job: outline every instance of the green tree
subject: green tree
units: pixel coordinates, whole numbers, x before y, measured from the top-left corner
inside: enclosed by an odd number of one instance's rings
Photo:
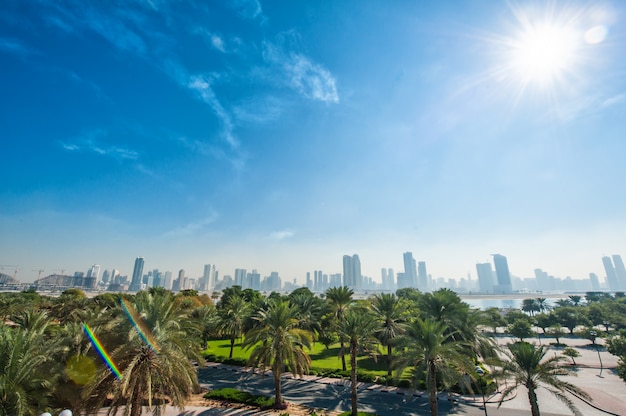
[[[412,368],[411,377],[411,384],[417,388],[420,382],[425,380],[429,396],[431,416],[437,416],[438,412],[437,395],[438,375],[445,386],[460,383],[467,386],[467,382],[462,374],[470,374],[474,372],[474,360],[466,354],[470,347],[461,341],[454,340],[454,334],[449,331],[445,323],[417,318],[408,325],[407,332],[402,341],[403,350],[400,357],[399,376],[408,367]]]
[[[573,306],[565,306],[554,309],[552,313],[554,314],[556,321],[564,327],[568,328],[570,334],[573,334],[575,329],[579,325],[584,325],[588,323],[588,321],[581,311],[582,308],[578,308]]]
[[[544,313],[543,312],[536,315],[535,315],[534,319],[537,327],[541,328],[544,334],[546,334],[546,329],[556,323],[553,315]]]
[[[575,358],[580,356],[580,353],[575,349],[571,347],[566,347],[562,352],[563,355],[571,358],[573,365],[576,366]]]
[[[539,406],[536,391],[541,385],[547,385],[549,390],[554,396],[567,405],[572,412],[577,415],[582,415],[574,404],[563,392],[570,392],[589,399],[587,394],[574,385],[557,377],[561,375],[576,375],[558,363],[566,358],[562,356],[556,356],[543,360],[548,350],[543,346],[537,346],[524,342],[509,344],[508,360],[503,365],[501,375],[512,378],[514,382],[502,392],[499,405],[520,386],[525,386],[528,391],[528,396],[532,416],[540,416]]]
[[[393,354],[393,345],[398,336],[402,335],[405,330],[404,314],[405,310],[404,306],[394,294],[387,294],[383,293],[375,295],[371,298],[372,312],[378,324],[378,328],[376,331],[376,335],[381,344],[387,349],[387,354],[386,359],[388,372],[386,377],[391,378],[392,374]]]
[[[549,311],[551,308],[548,303],[546,298],[540,297],[539,297],[535,299],[535,300],[538,310],[541,313]]]
[[[497,329],[500,327],[506,326],[506,322],[502,314],[498,308],[494,307],[490,307],[482,312],[482,317],[481,322],[485,325],[491,327],[494,335],[497,333]]]
[[[365,310],[354,308],[350,308],[339,325],[339,333],[345,339],[349,346],[351,383],[351,408],[353,416],[357,416],[358,412],[357,393],[357,357],[359,353],[363,351],[374,355],[378,346],[375,334],[377,327],[377,323],[374,317]]]
[[[531,337],[533,335],[533,331],[531,325],[527,321],[523,320],[517,320],[510,324],[507,329],[507,332],[521,341],[525,338]]]
[[[201,341],[202,341],[204,349],[208,348],[208,341],[213,337],[217,335],[219,331],[220,318],[214,304],[207,304],[197,308],[193,311],[191,316],[197,323],[199,329]]]
[[[220,333],[227,337],[230,341],[230,347],[229,358],[232,358],[236,340],[243,336],[244,328],[247,319],[251,313],[250,305],[241,297],[237,296],[231,297],[227,298],[227,303],[220,312],[220,320],[219,327]]]
[[[52,394],[52,387],[55,383],[55,371],[50,371],[54,366],[54,362],[51,356],[53,349],[51,345],[45,344],[43,339],[40,335],[36,335],[22,328],[12,328],[2,325],[0,329],[0,415],[37,415],[46,410]]]
[[[310,331],[317,335],[321,334],[322,330],[321,324],[323,315],[323,303],[322,299],[316,296],[307,288],[299,288],[289,295],[290,302],[296,306],[298,311],[297,315],[299,327]],[[309,293],[299,290],[299,289],[306,289]]]
[[[284,366],[288,366],[294,374],[302,375],[308,371],[310,364],[310,359],[304,348],[311,348],[312,335],[310,331],[299,328],[297,316],[298,312],[297,307],[285,301],[274,301],[269,303],[267,310],[261,310],[252,318],[259,323],[247,333],[243,345],[246,349],[253,348],[249,360],[249,365],[264,370],[269,367],[272,371],[275,385],[275,405],[279,406],[283,403],[281,391],[281,376]]]
[[[607,350],[610,354],[620,357],[626,356],[626,335],[623,330],[619,335],[609,337],[606,342]]]
[[[560,345],[560,338],[564,336],[565,336],[565,331],[564,333],[563,329],[560,324],[556,324],[551,326],[548,329],[548,333],[555,337],[556,343],[556,345]]]
[[[170,294],[154,295],[143,291],[136,294],[130,316],[120,314],[111,329],[102,334],[101,340],[109,352],[111,359],[121,371],[121,378],[117,378],[108,368],[103,367],[96,376],[95,380],[84,393],[88,412],[95,412],[102,407],[105,401],[110,400],[109,415],[116,415],[121,406],[126,406],[125,414],[136,416],[141,415],[144,399],[154,415],[162,414],[166,403],[165,398],[169,398],[170,404],[178,407],[182,410],[187,399],[198,387],[196,370],[192,363],[192,359],[200,361],[197,347],[189,335],[191,328],[186,327],[191,321],[187,311]]]
[[[571,301],[574,306],[580,306],[580,304],[582,300],[582,296],[578,295],[572,295],[568,296],[568,297],[570,301]]]
[[[534,316],[534,313],[540,311],[540,309],[536,299],[525,299],[522,301],[522,305],[521,307],[522,311],[528,313],[532,316]]]
[[[326,294],[327,303],[329,308],[332,319],[331,321],[334,328],[338,328],[343,320],[344,320],[348,309],[352,302],[353,290],[345,286],[340,287],[335,287],[327,289]],[[341,334],[339,334],[340,348],[340,352],[342,364],[342,370],[346,371],[347,369],[344,352],[345,350],[345,340]]]

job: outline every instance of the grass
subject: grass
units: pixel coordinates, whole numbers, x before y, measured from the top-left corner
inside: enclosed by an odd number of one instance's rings
[[[331,371],[341,371],[342,365],[339,356],[340,347],[338,343],[332,345],[327,349],[323,344],[316,342],[308,353],[311,359],[311,369]],[[370,357],[366,356],[357,357],[357,365],[359,372],[367,373],[374,377],[379,376],[384,376],[387,374],[385,361],[383,356],[379,356],[377,361]],[[208,347],[205,351],[205,355],[214,355],[222,359],[228,358],[230,350],[230,340],[213,340],[208,342]],[[233,350],[233,358],[239,360],[248,360],[251,350],[245,350],[241,348],[241,343],[237,342]],[[347,366],[349,370],[349,355],[346,355]]]

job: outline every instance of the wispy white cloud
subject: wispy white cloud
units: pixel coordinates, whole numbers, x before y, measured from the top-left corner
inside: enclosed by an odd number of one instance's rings
[[[91,29],[99,34],[116,47],[121,50],[141,55],[145,54],[147,50],[146,44],[141,36],[131,29],[121,21],[116,19],[112,19],[107,16],[91,10],[85,16],[85,22]]]
[[[218,213],[214,211],[211,211],[208,216],[204,218],[197,221],[191,222],[168,231],[163,235],[166,237],[173,237],[188,236],[196,233],[204,229],[208,226],[216,221],[219,217]]]
[[[254,20],[258,20],[262,23],[265,23],[267,20],[266,16],[264,16],[260,2],[257,0],[229,0],[230,7],[243,17],[247,19]]]
[[[38,53],[34,50],[26,46],[20,41],[16,39],[10,38],[0,38],[0,51],[4,51],[6,52],[23,56],[35,54]]]
[[[295,43],[290,39],[295,35],[290,32],[279,35],[277,44],[267,41],[263,42],[263,59],[277,71],[278,81],[285,84],[307,98],[327,102],[331,102],[335,103],[339,102],[339,97],[336,85],[336,81],[331,72],[321,65],[314,62],[308,57],[302,54],[292,50],[290,44]]]
[[[228,143],[232,149],[237,149],[240,144],[233,131],[234,127],[230,114],[225,109],[217,98],[211,86],[211,84],[217,76],[216,74],[209,74],[207,75],[202,75],[192,76],[186,86],[197,94],[203,101],[209,105],[222,122],[223,126],[222,138]]]
[[[263,96],[259,97],[255,97],[241,102],[232,108],[232,112],[235,118],[240,121],[254,123],[265,123],[276,120],[278,119],[285,109],[286,103],[274,96]]]
[[[219,36],[215,34],[212,34],[210,38],[211,44],[212,44],[214,48],[222,52],[225,52],[225,48],[223,39]]]
[[[68,151],[75,152],[83,151],[113,158],[119,160],[136,160],[140,157],[137,151],[120,146],[109,146],[101,144],[99,138],[106,136],[106,132],[102,130],[96,130],[85,133],[81,137],[74,139],[69,142],[60,142],[62,148]]]
[[[622,103],[626,101],[626,93],[622,93],[608,98],[603,101],[601,105],[602,108],[606,108],[614,106]]]
[[[281,230],[279,231],[275,231],[270,233],[269,238],[271,239],[280,241],[286,239],[293,237],[296,233],[290,230]]]
[[[221,34],[210,31],[204,28],[199,27],[192,31],[193,34],[201,36],[209,46],[223,53],[232,54],[240,53],[244,47],[242,39],[236,36],[225,36]]]

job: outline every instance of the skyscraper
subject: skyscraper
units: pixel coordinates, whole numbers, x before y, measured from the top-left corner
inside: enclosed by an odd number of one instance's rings
[[[421,261],[419,262],[418,263],[418,285],[417,287],[422,291],[426,291],[429,289],[428,280],[428,274],[427,274],[425,261]]]
[[[481,292],[490,293],[494,291],[494,285],[493,272],[492,267],[490,263],[477,263],[476,267],[479,283],[479,287]]]
[[[145,261],[144,257],[137,257],[135,261],[131,283],[128,291],[140,291],[142,287],[141,288],[143,273],[143,269]]]
[[[98,278],[100,270],[100,265],[93,264],[91,267],[88,271],[85,278],[84,277],[83,286],[86,289],[95,289],[97,285]]]
[[[507,259],[505,256],[498,254],[493,254],[495,270],[496,270],[497,281],[497,285],[495,291],[499,293],[512,293],[512,287],[510,274]]]
[[[362,280],[360,259],[358,255],[354,254],[353,256],[345,255],[343,257],[343,284],[348,287],[356,291],[361,289],[361,280]]]
[[[406,252],[403,254],[404,266],[404,277],[407,287],[411,287],[418,288],[417,271],[416,262],[411,252]],[[400,289],[400,283],[399,286]]]
[[[198,289],[201,291],[209,291],[214,289],[215,283],[215,266],[207,263],[204,267],[203,275],[199,282]]]
[[[620,287],[616,272],[612,262],[611,258],[607,256],[601,257],[605,269],[608,288],[613,291],[617,291],[620,290]]]
[[[246,269],[235,269],[235,280],[234,284],[240,286],[240,287],[245,289],[246,279],[247,273]]]
[[[616,255],[612,255],[613,262],[618,285],[620,291],[626,290],[626,269],[623,261],[620,255],[614,254]]]

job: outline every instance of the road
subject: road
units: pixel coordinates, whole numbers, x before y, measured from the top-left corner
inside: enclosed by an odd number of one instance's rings
[[[341,384],[333,384],[317,381],[308,381],[283,377],[283,396],[287,401],[315,408],[343,411],[350,409],[350,390],[349,383]],[[419,415],[430,415],[429,406],[427,396],[420,397],[410,396],[396,392],[383,392],[378,388],[374,390],[369,390],[364,388],[359,390],[359,410],[375,412],[378,416]],[[255,394],[273,396],[274,391],[273,378],[267,375],[263,376],[242,371],[236,367],[220,366],[215,365],[199,369],[199,381],[201,385],[210,389],[229,387],[235,388]],[[476,404],[455,404],[444,398],[439,399],[439,415],[448,415],[485,416],[485,411]],[[488,415],[495,416],[523,416],[530,415],[530,410],[496,408],[488,405]],[[545,416],[560,416],[563,414],[547,413],[541,412]]]

